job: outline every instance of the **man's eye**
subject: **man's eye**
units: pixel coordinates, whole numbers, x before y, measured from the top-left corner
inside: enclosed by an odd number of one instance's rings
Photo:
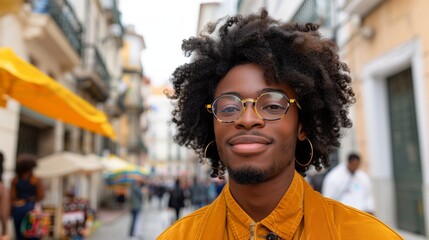
[[[262,109],[263,112],[270,114],[283,114],[286,110],[287,109],[283,106],[278,104],[268,104],[270,105],[265,105]]]
[[[221,112],[224,113],[230,113],[239,112],[240,110],[240,109],[234,106],[228,106],[230,107],[225,107],[221,109]]]
[[[284,106],[276,104],[270,104],[272,105],[267,105],[263,107],[263,110],[284,110],[285,108]]]

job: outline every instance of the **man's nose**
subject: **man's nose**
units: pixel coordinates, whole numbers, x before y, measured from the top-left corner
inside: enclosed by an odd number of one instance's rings
[[[254,106],[254,102],[246,102],[241,114],[241,116],[235,121],[235,125],[238,127],[242,127],[248,129],[249,129],[255,126],[263,126],[265,125],[265,121],[261,118],[258,115]]]

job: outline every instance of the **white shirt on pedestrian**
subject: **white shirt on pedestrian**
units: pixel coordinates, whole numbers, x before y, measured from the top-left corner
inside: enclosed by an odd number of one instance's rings
[[[374,202],[370,179],[368,175],[364,171],[357,169],[353,175],[351,173],[347,168],[346,164],[342,163],[337,166],[330,171],[326,176],[323,182],[322,190],[322,194],[326,197],[331,198],[350,206],[369,213],[374,213]]]

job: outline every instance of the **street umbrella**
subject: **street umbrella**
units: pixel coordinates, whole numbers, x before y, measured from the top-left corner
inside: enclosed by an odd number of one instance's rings
[[[137,181],[141,182],[148,176],[148,172],[142,168],[134,164],[132,164],[116,156],[112,155],[102,160],[102,163],[108,171],[104,174],[104,178],[107,185],[112,186],[129,186],[133,183]]]
[[[139,168],[135,167],[133,168],[118,170],[114,172],[107,173],[105,176],[105,180],[107,185],[112,186],[129,186],[133,184],[135,182],[143,182],[147,175],[141,170]]]

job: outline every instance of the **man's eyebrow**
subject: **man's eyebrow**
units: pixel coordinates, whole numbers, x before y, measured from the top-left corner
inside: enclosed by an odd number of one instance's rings
[[[286,93],[283,89],[277,88],[265,88],[263,89],[262,89],[258,91],[258,95],[260,95],[264,93],[271,92],[278,92],[282,93],[286,95]],[[233,92],[227,92],[220,94],[220,96],[225,95],[235,95],[239,97],[241,97],[241,94],[239,92],[235,92],[231,91]]]
[[[286,92],[284,90],[277,88],[265,88],[261,90],[258,93],[259,95],[267,92],[278,92],[282,93],[286,95]]]
[[[227,95],[235,95],[239,97],[241,96],[239,92],[224,92],[226,93],[222,93],[218,96]]]

